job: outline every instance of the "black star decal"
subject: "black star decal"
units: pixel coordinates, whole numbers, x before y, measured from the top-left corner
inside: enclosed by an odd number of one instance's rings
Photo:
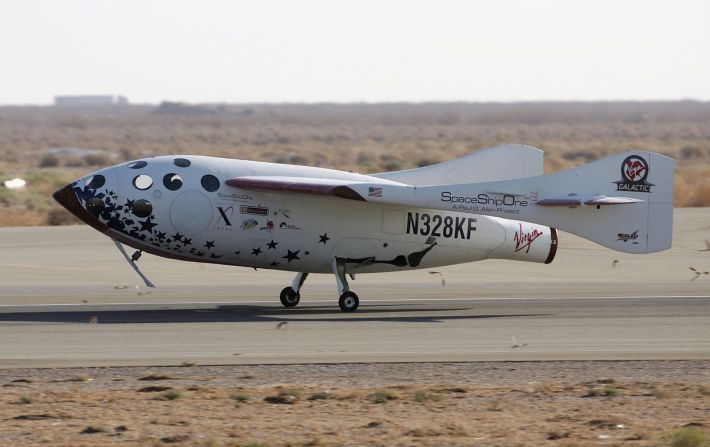
[[[206,241],[204,247],[208,249],[213,248],[215,246],[214,241]]]
[[[289,263],[294,260],[300,260],[300,257],[299,259],[298,255],[300,251],[301,250],[297,250],[293,252],[291,250],[287,250],[288,254],[284,256],[281,258],[287,259],[287,260]]]
[[[210,258],[214,259],[218,259],[222,257],[222,255],[217,255],[213,253],[210,256]]]
[[[179,233],[176,233],[176,234],[172,236],[173,242],[177,242],[181,241],[183,237],[184,236]]]
[[[165,239],[166,235],[166,233],[158,231],[157,236],[158,240],[163,241]]]
[[[389,246],[388,242],[384,242],[386,243],[383,243],[383,248],[387,248]]]
[[[253,249],[251,254],[254,255],[258,256],[262,251],[260,247]]]
[[[186,246],[189,245],[191,245],[191,239],[184,238],[183,244]]]
[[[204,253],[200,251],[198,251],[193,254],[196,256],[204,256]]]
[[[237,255],[240,255],[240,251],[235,251],[236,256]]]
[[[304,253],[304,255],[309,255],[310,253],[310,251],[306,250]]]
[[[275,261],[271,262],[270,265],[271,267],[275,267],[279,265],[279,263]]]
[[[273,240],[271,240],[271,242],[267,244],[268,249],[276,249],[276,247],[278,244],[278,242],[276,242]]]
[[[153,223],[149,217],[146,221],[144,221],[140,222],[141,226],[140,232],[141,231],[147,231],[152,232],[152,228],[158,225],[154,223]]]
[[[328,240],[330,239],[332,239],[327,236],[327,233],[326,233],[322,235],[319,235],[320,241],[319,239],[319,243],[324,243],[322,244],[326,245]]]
[[[132,209],[134,202],[133,200],[128,200],[127,198],[126,204],[123,206],[125,207],[129,209],[129,210]]]

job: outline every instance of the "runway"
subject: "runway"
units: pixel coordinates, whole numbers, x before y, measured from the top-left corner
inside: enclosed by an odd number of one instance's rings
[[[563,233],[558,258],[551,266],[501,261],[487,261],[444,268],[446,286],[441,285],[439,276],[420,271],[359,276],[350,286],[361,296],[361,308],[354,314],[342,314],[337,307],[334,280],[330,275],[316,275],[306,282],[298,309],[284,309],[278,302],[278,292],[292,280],[289,273],[186,263],[145,256],[140,261],[145,272],[159,287],[148,294],[111,242],[87,227],[0,229],[0,368],[35,367],[147,365],[300,363],[521,360],[710,359],[710,276],[691,281],[690,266],[710,271],[710,253],[699,252],[708,233],[709,209],[677,210],[674,249],[657,255],[638,256],[616,253]]]
[[[354,315],[341,313],[325,303],[311,303],[292,311],[273,304],[252,303],[128,304],[37,306],[8,306],[0,309],[0,338],[3,346],[0,362],[5,367],[113,365],[179,365],[183,362],[203,364],[260,363],[459,361],[490,360],[687,359],[710,358],[710,308],[707,297],[613,298],[395,301],[387,300],[363,303],[363,308]]]

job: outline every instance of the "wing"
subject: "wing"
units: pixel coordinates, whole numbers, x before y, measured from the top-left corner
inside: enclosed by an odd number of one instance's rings
[[[530,146],[519,144],[508,144],[480,150],[462,157],[425,167],[400,171],[372,174],[372,177],[399,182],[409,185],[418,186],[444,184],[458,184],[516,179],[543,175],[543,151]]]
[[[392,191],[392,187],[398,188],[415,189],[408,185],[389,182],[381,184],[377,183],[357,182],[346,180],[299,177],[265,176],[244,176],[227,180],[225,184],[243,189],[261,191],[293,193],[337,197],[345,199],[361,201],[368,201],[365,196],[375,199],[381,199],[385,191]],[[568,195],[570,196],[551,197],[543,198],[537,201],[535,205],[549,207],[571,207],[584,206],[621,205],[642,202],[642,200],[626,197],[612,197],[604,195],[584,196]],[[518,196],[522,195],[507,191],[486,191],[490,194],[509,195]]]
[[[261,176],[246,176],[229,179],[225,183],[230,186],[250,190],[271,192],[294,193],[313,195],[338,197],[345,199],[361,201],[367,201],[362,196],[350,187],[352,185],[367,184],[363,182],[355,182],[344,180],[298,177]]]

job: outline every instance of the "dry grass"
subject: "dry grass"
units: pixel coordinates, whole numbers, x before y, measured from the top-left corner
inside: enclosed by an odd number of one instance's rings
[[[670,432],[665,437],[671,447],[703,447],[708,446],[710,442],[708,436],[701,431],[695,428],[681,428],[681,429]]]
[[[44,389],[42,400],[29,405],[15,405],[22,395],[7,389],[0,400],[0,445],[76,445],[78,437],[88,445],[165,445],[169,444],[234,446],[255,445],[279,446],[334,445],[545,445],[554,440],[564,441],[559,445],[592,446],[605,439],[605,445],[649,445],[700,446],[707,444],[708,415],[705,411],[707,400],[693,383],[640,382],[624,381],[615,384],[626,391],[612,399],[589,399],[581,396],[587,382],[536,382],[519,388],[499,385],[471,385],[465,394],[449,384],[401,385],[394,387],[339,387],[336,396],[317,385],[289,388],[270,386],[241,387],[237,395],[228,382],[223,386],[214,383],[186,394],[173,389],[159,396],[136,393],[128,384],[104,389],[86,383],[69,389],[59,381],[32,385]],[[670,397],[662,404],[643,396],[649,386],[662,390]],[[326,398],[298,398],[305,391],[311,396],[330,396]]]
[[[710,206],[710,103],[682,102],[613,103],[427,104],[381,104],[251,105],[212,107],[178,107],[134,106],[100,107],[0,107],[0,181],[17,176],[27,179],[29,185],[27,191],[15,192],[0,188],[0,226],[60,224],[75,223],[73,219],[51,200],[50,194],[60,186],[99,167],[154,154],[188,153],[330,167],[361,172],[375,172],[416,167],[454,158],[493,145],[516,142],[529,144],[546,150],[546,171],[550,172],[575,166],[615,152],[642,148],[671,155],[677,159],[676,206]]]

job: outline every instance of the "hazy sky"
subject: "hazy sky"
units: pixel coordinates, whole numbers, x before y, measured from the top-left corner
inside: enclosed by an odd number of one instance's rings
[[[215,0],[186,1],[170,0],[17,0],[2,2],[0,18],[0,103],[50,103],[55,94],[124,94],[133,102],[158,102],[162,100],[201,102],[435,101],[589,100],[608,99],[673,99],[686,98],[710,100],[710,0],[637,1],[611,0],[444,1],[382,0],[325,1]]]

